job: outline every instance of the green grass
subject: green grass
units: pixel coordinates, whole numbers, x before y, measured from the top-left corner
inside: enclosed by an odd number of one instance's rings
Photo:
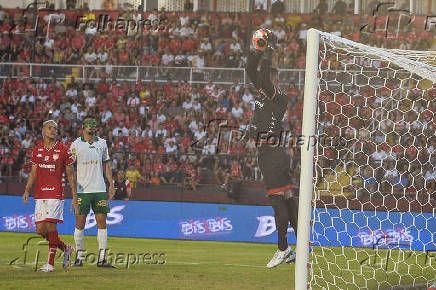
[[[143,263],[131,266],[127,270],[125,264],[117,265],[118,269],[101,269],[93,265],[86,265],[82,268],[69,268],[64,270],[61,264],[56,264],[56,273],[40,273],[34,271],[35,265],[23,265],[23,253],[22,246],[28,238],[37,235],[20,233],[8,233],[2,232],[0,236],[0,289],[49,289],[58,289],[207,289],[290,289],[293,282],[294,265],[284,264],[272,270],[267,270],[265,266],[274,253],[276,246],[271,244],[256,244],[225,242],[218,242],[188,241],[109,237],[108,245],[113,253],[165,253],[166,263],[162,265],[155,265]],[[41,253],[39,260],[41,265],[46,262],[47,245],[37,245],[35,239],[28,248],[28,261],[34,262],[38,248]],[[89,251],[97,251],[97,242],[95,236],[85,237],[85,248]],[[73,236],[60,236],[65,242],[73,244]],[[7,264],[17,257],[22,257],[14,266]],[[63,260],[59,256],[58,263]],[[161,262],[158,258],[153,260]]]
[[[151,239],[109,237],[109,246],[113,253],[125,253],[123,262],[122,256],[115,257],[117,269],[100,269],[89,263],[82,268],[69,268],[65,270],[61,266],[62,257],[57,257],[56,273],[43,273],[35,272],[35,254],[40,251],[39,266],[45,263],[47,256],[47,246],[36,244],[43,239],[32,239],[27,247],[27,264],[23,264],[24,254],[22,247],[29,237],[35,237],[35,234],[2,232],[0,236],[0,289],[7,289],[106,289],[110,288],[117,289],[293,289],[294,279],[294,265],[283,264],[269,271],[265,266],[277,247],[272,244],[167,240]],[[394,285],[404,285],[421,284],[436,279],[436,258],[428,257],[425,265],[425,253],[419,252],[378,250],[357,248],[315,247],[314,252],[317,259],[312,261],[312,269],[315,275],[315,283],[313,289],[327,288],[332,289],[380,289],[389,288]],[[141,263],[127,266],[125,262],[128,253],[141,254]],[[96,236],[87,236],[85,240],[85,248],[89,251],[97,251]],[[146,264],[143,258],[145,253],[164,253],[165,257],[154,257],[146,256],[146,262],[154,261],[160,263],[165,260],[165,264]],[[73,244],[72,235],[60,236],[65,242]],[[8,264],[18,258],[12,266]],[[355,285],[350,284],[354,278]],[[386,266],[386,256],[389,261]]]
[[[426,289],[424,285],[436,279],[436,254],[418,251],[359,248],[324,247],[313,249],[317,260],[313,259],[312,266],[314,277],[314,283],[312,283],[314,289],[326,288],[331,289],[390,289],[394,286],[415,286],[411,289]]]

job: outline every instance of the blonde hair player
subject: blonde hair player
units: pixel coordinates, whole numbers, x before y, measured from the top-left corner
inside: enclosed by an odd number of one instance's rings
[[[73,248],[60,240],[57,229],[57,223],[63,223],[64,194],[63,190],[62,181],[63,173],[66,171],[73,194],[72,205],[76,213],[78,212],[77,197],[74,175],[72,166],[73,160],[66,146],[57,140],[57,123],[51,119],[43,123],[42,133],[43,135],[43,141],[36,145],[33,150],[31,159],[32,167],[22,199],[25,204],[28,204],[29,192],[35,182],[34,200],[35,198],[35,216],[36,232],[49,241],[49,248],[48,263],[38,270],[44,272],[54,272],[54,261],[57,248],[61,249],[64,253],[63,267],[66,268],[70,265]]]

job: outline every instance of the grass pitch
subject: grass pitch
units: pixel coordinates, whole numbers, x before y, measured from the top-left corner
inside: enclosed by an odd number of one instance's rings
[[[270,244],[169,240],[109,237],[108,244],[112,254],[112,262],[118,269],[98,269],[95,264],[95,255],[89,254],[83,268],[62,268],[62,255],[56,258],[56,271],[52,273],[43,273],[35,272],[36,268],[42,266],[47,260],[47,244],[35,234],[1,232],[0,237],[0,289],[172,289],[293,289],[294,281],[294,264],[283,264],[273,269],[267,269],[266,264],[276,250],[276,245]],[[421,285],[409,289],[424,289],[424,285],[436,278],[436,257],[421,252],[377,250],[356,248],[325,247],[321,248],[314,247],[314,252],[317,259],[312,261],[316,282],[313,289],[327,288],[332,289],[391,289],[391,285]],[[85,247],[89,252],[97,253],[97,241],[95,236],[86,236]],[[74,244],[72,235],[65,235],[60,238],[70,244]]]
[[[290,289],[293,282],[294,265],[283,264],[272,270],[266,269],[266,264],[275,252],[276,246],[272,244],[257,244],[225,242],[189,241],[109,237],[108,246],[112,252],[119,254],[113,258],[118,260],[117,269],[107,269],[97,268],[95,264],[85,264],[83,268],[62,268],[62,256],[56,259],[56,271],[52,273],[45,273],[35,272],[35,258],[38,251],[41,253],[38,259],[41,267],[47,260],[47,245],[37,245],[41,238],[31,240],[25,248],[27,252],[26,259],[26,265],[23,265],[24,253],[22,247],[31,236],[36,238],[37,234],[1,232],[0,237],[0,289],[7,289],[157,289]],[[89,251],[97,252],[97,240],[95,236],[85,236],[84,247]],[[126,261],[122,259],[123,253],[135,253],[141,262],[126,267]],[[74,245],[73,237],[69,235],[62,235],[61,240]],[[162,256],[151,257],[153,253],[165,255],[165,264],[150,264],[152,263],[162,263]],[[11,265],[8,264],[16,258],[20,258]],[[91,254],[88,260],[92,262]]]

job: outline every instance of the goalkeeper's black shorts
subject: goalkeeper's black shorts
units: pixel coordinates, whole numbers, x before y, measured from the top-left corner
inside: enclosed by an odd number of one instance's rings
[[[290,156],[285,152],[285,148],[279,146],[277,147],[273,147],[267,144],[262,144],[262,146],[258,147],[259,152],[258,159],[258,163],[261,171],[264,178],[264,182],[266,186],[268,195],[277,193],[286,189],[292,188],[290,170]]]

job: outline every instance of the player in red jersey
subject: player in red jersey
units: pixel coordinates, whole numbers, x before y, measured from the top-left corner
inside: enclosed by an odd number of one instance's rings
[[[73,195],[72,204],[76,214],[78,213],[77,195],[72,165],[73,161],[72,157],[68,152],[68,148],[63,144],[56,141],[58,127],[56,122],[52,120],[44,121],[42,132],[44,140],[33,148],[31,161],[32,166],[28,181],[22,198],[24,203],[28,205],[29,192],[36,181],[34,196],[35,202],[35,221],[37,233],[39,234],[49,242],[49,256],[48,263],[43,266],[40,270],[42,272],[54,272],[54,260],[57,248],[61,249],[64,253],[64,258],[63,267],[66,268],[70,265],[73,248],[60,240],[56,226],[59,223],[63,223],[63,217],[64,197],[62,181],[62,176],[65,170],[69,180]]]

